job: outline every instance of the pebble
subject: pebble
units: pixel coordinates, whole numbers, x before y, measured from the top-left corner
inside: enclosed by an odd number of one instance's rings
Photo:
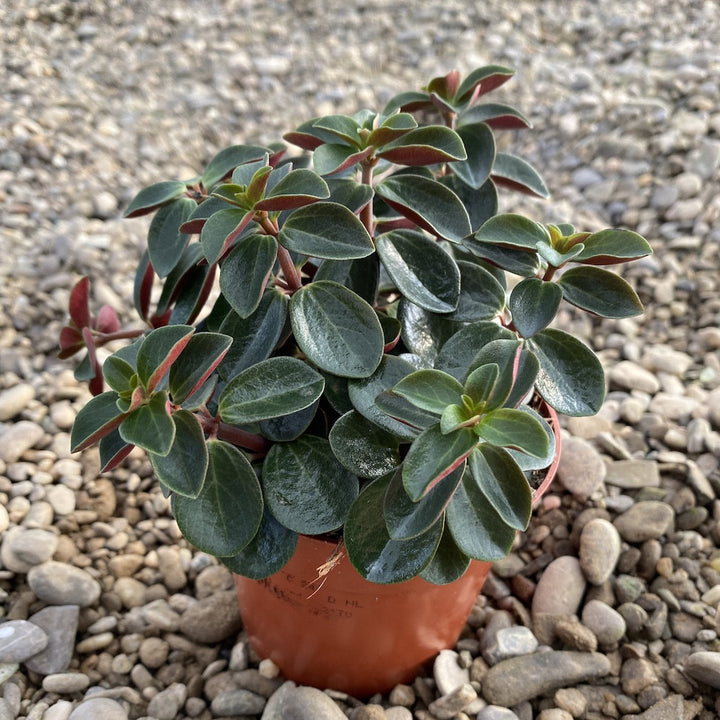
[[[633,543],[640,543],[648,540],[660,538],[666,532],[673,522],[674,516],[672,507],[664,502],[649,500],[635,503],[631,508],[617,517],[614,523],[623,540]]]
[[[578,611],[586,586],[586,582],[578,559],[569,555],[554,559],[546,568],[537,585],[532,602],[532,614],[572,615]]]
[[[618,531],[612,523],[602,518],[596,518],[588,522],[584,527],[580,535],[579,550],[579,560],[582,571],[588,582],[594,585],[600,585],[610,578],[620,557],[621,547],[621,540]]]
[[[174,720],[178,717],[180,710],[184,704],[187,697],[187,689],[185,685],[176,682],[171,684],[165,689],[155,695],[150,701],[147,708],[148,714],[160,720]]]
[[[700,651],[692,654],[686,658],[683,667],[685,674],[715,689],[720,690],[720,654],[716,652]]]
[[[600,488],[605,478],[607,468],[596,448],[589,442],[581,438],[569,437],[563,440],[563,448],[557,474],[559,480],[566,489],[579,499],[587,499]]]
[[[100,720],[128,720],[128,715],[120,704],[111,699],[105,698],[90,698],[80,703],[69,716],[68,720]]]
[[[534,652],[538,646],[538,640],[529,628],[522,626],[514,626],[504,628],[500,628],[495,635],[495,642],[490,646],[483,649],[483,657],[491,664],[495,664],[500,661],[507,658]]]
[[[46,607],[29,617],[29,621],[42,629],[48,637],[48,645],[41,653],[37,654],[25,661],[26,668],[41,675],[47,675],[64,672],[69,666],[72,660],[79,619],[79,607],[75,605],[59,605]]]
[[[60,694],[71,694],[84,691],[89,687],[90,679],[85,673],[66,672],[64,673],[48,674],[43,679],[43,689],[49,692]]]
[[[54,485],[47,488],[46,493],[46,500],[51,506],[55,514],[59,516],[64,516],[69,515],[75,511],[76,507],[76,500],[74,491],[70,488],[64,485]]]
[[[478,713],[476,720],[519,720],[517,716],[512,710],[494,705],[488,705]]]
[[[25,410],[35,397],[35,391],[32,385],[25,383],[21,383],[0,392],[0,422],[5,422],[15,417]]]
[[[468,683],[470,679],[469,668],[461,666],[459,654],[453,650],[446,649],[439,652],[433,664],[433,676],[441,694],[446,695],[463,685]]]
[[[219,642],[238,632],[241,624],[236,594],[234,590],[220,592],[198,601],[190,606],[182,615],[180,619],[180,631],[195,642],[206,643],[214,643]]]
[[[28,574],[27,579],[31,589],[40,600],[53,605],[77,605],[81,607],[87,607],[93,605],[98,601],[101,590],[99,583],[82,569],[64,563],[50,561],[31,568]]]
[[[626,624],[623,616],[613,608],[599,600],[589,600],[583,607],[581,619],[584,625],[593,632],[601,648],[611,649],[622,639],[626,631]]]
[[[0,459],[7,464],[17,462],[24,454],[27,451],[34,447],[45,435],[43,428],[38,424],[33,421],[22,420],[15,423],[0,433]]]
[[[610,673],[611,665],[607,657],[598,653],[585,653],[570,651],[547,651],[504,660],[488,670],[482,682],[482,694],[489,703],[509,707],[513,706],[559,688],[604,677]]]
[[[660,487],[660,474],[656,463],[651,461],[635,460],[618,460],[609,465],[605,480],[607,484],[624,489],[638,489],[648,487]]]
[[[263,710],[268,700],[264,697],[256,694],[247,690],[239,689],[241,690],[232,690],[221,693],[214,698],[211,705],[211,711],[217,716],[224,717],[238,715],[259,715]]]
[[[315,688],[302,686],[298,687],[293,683],[287,682],[277,691],[267,703],[260,720],[347,720],[346,716],[335,702],[325,693]]]
[[[444,694],[439,698],[431,703],[428,709],[439,720],[449,720],[455,716],[466,708],[477,699],[477,693],[473,686],[467,683],[457,688],[448,694]]]
[[[11,620],[0,625],[0,664],[21,663],[45,649],[48,643],[48,638],[41,628],[34,624],[23,620]]]
[[[23,574],[28,573],[33,566],[38,565],[51,559],[58,546],[58,535],[48,530],[37,528],[26,528],[19,525],[8,530],[4,535],[0,549],[0,560],[5,568],[13,572]]]
[[[155,637],[149,637],[142,641],[139,650],[139,659],[148,669],[157,669],[164,665],[168,657],[170,649],[168,643],[161,638]]]

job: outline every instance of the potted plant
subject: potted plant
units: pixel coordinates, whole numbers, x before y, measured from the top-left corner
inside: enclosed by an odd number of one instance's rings
[[[619,275],[601,267],[649,255],[648,242],[629,230],[576,231],[570,224],[544,226],[517,214],[498,214],[497,188],[503,186],[545,197],[548,191],[537,172],[519,157],[497,150],[493,131],[530,126],[518,110],[483,98],[513,75],[508,68],[486,65],[462,79],[457,72],[433,79],[423,91],[398,94],[382,111],[312,118],[283,138],[307,153],[290,157],[286,145],[236,145],[220,151],[196,179],[159,182],[139,192],[124,213],[128,218],[154,213],[135,279],[134,303],[144,327],[121,330],[117,312],[104,306],[95,318],[89,311],[89,282],[85,277],[71,290],[69,323],[61,334],[61,357],[88,350],[76,373],[96,395],[79,412],[72,431],[73,452],[98,443],[103,469],[112,470],[136,445],[146,451],[183,534],[192,545],[218,558],[236,573],[245,626],[262,654],[271,654],[290,677],[364,694],[393,685],[458,635],[491,562],[505,555],[530,518],[534,490],[559,453],[556,411],[570,415],[596,414],[604,398],[605,382],[601,362],[584,343],[551,324],[562,301],[601,317],[629,317],[643,310],[637,295]],[[388,676],[359,679],[353,667],[387,665],[410,640],[393,633],[408,624],[425,644]],[[374,616],[385,585],[401,614],[384,624]],[[315,637],[332,622],[335,654],[311,655]],[[437,605],[444,593],[456,609],[448,630],[437,627],[451,614]],[[431,631],[406,617],[414,607],[429,615]],[[248,609],[251,604],[270,607],[275,618],[256,620]],[[296,629],[306,632],[284,655],[277,647]],[[132,341],[100,361],[100,348],[119,339]],[[365,652],[357,647],[374,625],[384,629]],[[296,620],[290,613],[308,598],[315,604]],[[339,594],[344,584],[362,583],[343,600]],[[316,552],[308,561],[295,552],[302,545]],[[345,657],[351,669],[334,667]]]

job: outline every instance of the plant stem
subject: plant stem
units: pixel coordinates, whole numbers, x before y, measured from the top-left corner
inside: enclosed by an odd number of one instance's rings
[[[278,244],[277,258],[288,286],[292,292],[299,290],[302,286],[302,281],[299,273],[293,262],[289,252],[286,248]],[[276,238],[279,233],[279,229],[270,219],[266,211],[261,211],[255,214],[255,219],[265,231],[268,234]]]
[[[200,413],[196,413],[196,417],[200,422],[204,430],[208,435],[217,437],[233,444],[244,448],[252,452],[261,453],[265,453],[269,446],[268,440],[258,435],[245,431],[223,422],[218,419],[213,417],[206,411],[200,411]]]
[[[129,329],[125,330],[121,330],[113,333],[104,333],[96,332],[97,341],[102,344],[122,339],[133,339],[142,335],[144,331],[143,329]]]
[[[372,198],[362,209],[359,217],[371,238],[374,236],[373,209]],[[362,163],[362,175],[361,180],[362,184],[372,187],[373,169],[377,162],[377,158],[371,157]]]

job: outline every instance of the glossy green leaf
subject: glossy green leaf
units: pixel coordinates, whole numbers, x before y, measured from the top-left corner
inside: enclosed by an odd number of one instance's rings
[[[394,348],[399,340],[402,328],[400,321],[381,312],[378,312],[378,316],[383,330],[385,350],[388,351]]]
[[[419,575],[426,581],[438,585],[446,585],[454,582],[464,575],[470,565],[470,558],[460,551],[453,539],[448,526],[446,522],[441,541],[431,562]]]
[[[221,210],[228,209],[226,201],[215,196],[211,196],[197,205],[193,211],[184,223],[180,227],[181,232],[189,234],[195,234],[200,233],[207,219],[216,212]]]
[[[234,311],[228,314],[220,326],[220,332],[233,338],[232,345],[218,368],[221,377],[227,379],[269,357],[281,337],[287,316],[288,297],[276,290],[267,289],[256,310],[246,318],[241,318]]]
[[[391,207],[424,229],[445,239],[456,242],[471,234],[472,230],[467,212],[458,197],[449,188],[435,180],[414,174],[396,174],[384,180],[375,187],[375,192]]]
[[[276,444],[271,447],[263,465],[263,484],[267,504],[278,521],[286,527],[299,533],[312,535],[325,533],[338,528],[344,523],[351,505],[357,496],[359,485],[357,477],[341,465],[336,459],[327,440],[309,435],[304,435],[293,442]]]
[[[200,240],[205,257],[210,264],[216,263],[232,243],[239,236],[252,220],[253,214],[241,209],[229,208],[215,213],[207,220],[201,231]]]
[[[533,389],[539,373],[539,362],[537,356],[525,347],[523,346],[516,361],[514,384],[505,402],[506,407],[521,407],[521,403],[525,401]]]
[[[296,412],[267,420],[261,420],[258,424],[258,431],[264,437],[273,442],[288,442],[300,437],[308,428],[315,417],[320,400],[316,400],[313,404]]]
[[[408,494],[413,501],[419,500],[437,483],[462,464],[477,443],[477,438],[471,430],[462,428],[446,435],[442,434],[439,423],[423,431],[413,442],[403,463],[403,483]]]
[[[392,388],[393,392],[400,395],[408,400],[417,407],[438,415],[442,414],[447,406],[453,404],[458,404],[462,402],[463,387],[461,383],[450,375],[438,370],[430,369],[424,369],[415,372],[405,377]]]
[[[496,148],[493,134],[489,127],[483,123],[479,123],[458,128],[458,134],[462,140],[468,159],[452,164],[452,171],[473,189],[480,189],[488,179],[494,163]]]
[[[472,388],[471,378],[477,369],[488,364],[493,364],[497,365],[499,372],[497,381],[492,389],[492,396],[482,398],[486,411],[494,409],[505,404],[513,388],[519,362],[519,356],[522,352],[521,342],[516,337],[510,339],[498,339],[490,342],[477,353],[471,364],[466,386]]]
[[[495,393],[500,379],[500,370],[498,364],[490,362],[486,364],[481,365],[470,372],[465,383],[464,390],[466,395],[477,405],[484,405],[490,401]]]
[[[348,384],[349,397],[355,409],[368,420],[394,435],[406,440],[411,439],[416,436],[417,432],[403,423],[399,422],[386,414],[376,406],[375,402],[378,395],[393,386],[404,377],[415,370],[414,366],[399,357],[388,355],[384,355],[376,371],[368,378],[350,380]]]
[[[468,237],[461,244],[474,255],[484,261],[515,275],[529,277],[535,276],[539,268],[539,261],[537,252],[517,249],[512,247],[479,241],[474,237]]]
[[[509,330],[491,321],[480,321],[461,328],[443,344],[437,357],[436,368],[450,374],[461,382],[464,382],[475,357],[488,343],[498,339],[512,339],[516,336]]]
[[[390,115],[401,110],[408,112],[413,112],[420,109],[427,109],[432,108],[429,93],[420,91],[406,91],[395,96],[384,106],[382,113],[384,115]]]
[[[230,336],[217,333],[199,332],[192,336],[184,350],[173,364],[170,370],[169,381],[169,389],[174,403],[179,405],[183,403],[199,389],[222,360],[230,347],[233,340]]]
[[[486,414],[474,428],[477,435],[488,443],[500,447],[508,447],[520,450],[536,457],[544,457],[548,449],[548,440],[543,427],[537,420],[527,413],[511,408],[499,408]]]
[[[121,437],[119,432],[116,428],[108,434],[101,438],[98,445],[100,461],[100,472],[108,472],[116,468],[122,461],[133,449],[134,445],[125,442]]]
[[[477,68],[470,73],[462,82],[456,93],[456,98],[461,101],[467,101],[476,91],[476,86],[481,85],[477,95],[481,96],[486,94],[499,87],[513,77],[515,71],[502,65],[491,64]]]
[[[458,260],[457,265],[461,275],[460,294],[456,310],[450,315],[452,320],[464,322],[474,322],[498,317],[505,305],[505,291],[503,287],[490,272],[477,263]]]
[[[221,266],[219,284],[222,292],[233,309],[242,318],[246,318],[256,310],[261,300],[277,258],[277,242],[274,236],[256,233],[241,240],[225,259]]]
[[[508,153],[498,152],[496,154],[492,172],[492,176],[495,182],[513,189],[543,198],[548,198],[550,194],[548,188],[540,175],[531,165],[521,158]]]
[[[390,417],[408,426],[414,430],[413,436],[417,435],[419,431],[423,430],[437,423],[439,415],[419,408],[403,397],[394,393],[392,390],[386,390],[378,395],[375,399],[375,406]]]
[[[151,212],[158,207],[179,197],[185,193],[186,187],[185,183],[181,181],[163,181],[144,188],[137,194],[130,203],[124,213],[124,217],[128,218],[137,217]]]
[[[402,339],[409,351],[419,356],[425,364],[430,366],[434,364],[440,348],[459,328],[459,323],[451,320],[447,315],[432,313],[403,298],[398,306],[398,318],[403,326]]]
[[[384,342],[382,330],[376,314],[370,305],[353,292],[334,282],[321,280],[305,286],[293,295],[290,302],[290,319],[297,344],[313,363],[324,370],[343,377],[367,377],[375,371],[382,357]]]
[[[560,413],[571,416],[595,415],[601,408],[605,395],[605,380],[602,365],[591,349],[574,337],[563,331],[547,327],[528,340],[528,347],[537,355],[540,365],[540,370],[537,380],[537,389],[548,404]]]
[[[215,274],[216,267],[201,263],[191,269],[181,282],[168,323],[172,325],[184,324],[188,325],[193,323],[202,309],[211,289]]]
[[[463,405],[450,405],[445,408],[440,419],[440,428],[443,435],[446,435],[456,430],[474,418],[474,414],[469,409]]]
[[[411,166],[422,166],[463,160],[467,157],[463,143],[456,132],[446,127],[438,125],[431,125],[417,128],[405,133],[400,137],[383,146],[378,153],[378,157],[397,164]]]
[[[234,556],[250,543],[260,526],[263,515],[263,499],[259,482],[252,467],[246,457],[234,446],[220,440],[209,440],[208,444],[209,462],[207,473],[201,492],[195,499],[175,494],[173,500],[173,511],[179,527],[186,539],[199,550],[218,557]]]
[[[322,262],[315,275],[314,281],[325,280],[332,281],[344,286],[358,295],[373,307],[378,290],[379,274],[379,263],[377,255],[373,254],[354,260],[334,260],[328,259]]]
[[[129,413],[120,425],[119,430],[121,437],[125,442],[136,445],[150,453],[163,456],[168,454],[173,444],[176,432],[175,425],[167,409],[168,396],[166,392],[157,392],[147,402]]]
[[[485,123],[493,129],[516,129],[531,128],[532,124],[529,119],[514,107],[499,103],[484,103],[473,106],[461,114],[458,119],[458,128],[477,123]]]
[[[351,410],[337,420],[329,433],[329,442],[335,456],[342,465],[360,478],[373,478],[380,477],[400,465],[399,442],[397,438],[368,420],[355,410]]]
[[[344,260],[349,260],[366,257],[374,252],[374,245],[365,227],[355,214],[344,206],[329,202],[319,202],[295,211],[285,221],[278,237],[280,244],[292,251],[313,257]]]
[[[236,375],[228,384],[219,399],[219,412],[224,421],[238,426],[291,414],[307,407],[316,401],[323,392],[325,379],[303,361],[291,357],[279,356],[264,360]]]
[[[276,184],[264,199],[255,204],[254,210],[274,211],[298,208],[329,197],[330,193],[328,186],[316,173],[308,169],[302,168],[292,171]]]
[[[163,284],[160,297],[157,301],[155,313],[159,316],[165,314],[176,300],[181,292],[191,281],[192,276],[204,259],[201,244],[193,243],[186,247],[176,265],[168,275]]]
[[[102,369],[103,377],[111,389],[119,393],[130,391],[133,387],[133,379],[136,375],[136,370],[133,364],[119,356],[113,354],[104,361]]]
[[[537,251],[539,255],[549,266],[557,268],[562,267],[575,258],[582,252],[583,248],[582,242],[576,245],[566,252],[561,252],[554,248],[550,243],[544,241],[537,244]]]
[[[173,412],[172,419],[175,426],[175,434],[173,443],[167,455],[163,456],[150,453],[149,457],[156,475],[160,482],[175,493],[192,498],[198,497],[204,482],[209,460],[204,434],[199,422],[193,414],[184,410]]]
[[[355,119],[348,116],[338,114],[321,117],[313,121],[313,128],[321,129],[346,142],[357,147],[360,146],[359,124]]]
[[[502,214],[489,219],[473,236],[476,241],[527,250],[536,251],[538,242],[547,242],[550,238],[546,229],[541,225],[523,216],[515,214]]]
[[[373,130],[368,139],[368,145],[380,147],[401,137],[418,126],[413,116],[408,113],[397,113],[386,118],[378,127]]]
[[[558,279],[557,284],[562,291],[562,295],[569,303],[605,318],[621,318],[637,316],[643,312],[642,303],[633,288],[622,278],[613,272],[592,266],[582,266],[569,269]]]
[[[604,229],[591,235],[583,241],[584,249],[576,259],[580,263],[599,265],[613,264],[643,257],[652,254],[653,250],[643,237],[632,231],[623,229]]]
[[[340,178],[326,180],[331,193],[328,201],[342,205],[354,213],[358,212],[373,199],[374,191],[370,186],[348,178]]]
[[[263,516],[259,529],[251,541],[238,553],[232,556],[221,558],[222,563],[234,573],[256,580],[260,580],[269,577],[282,569],[294,554],[297,546],[298,534],[286,528],[275,519],[266,507]]]
[[[549,325],[555,318],[563,293],[557,283],[547,282],[537,278],[526,278],[513,288],[508,303],[514,325],[521,337],[529,338]]]
[[[410,301],[423,308],[432,312],[444,313],[453,311],[457,306],[460,290],[460,272],[453,258],[434,241],[422,233],[410,230],[397,230],[383,234],[376,239],[377,252],[386,270],[398,288]]]
[[[402,471],[395,472],[384,496],[383,510],[385,521],[390,537],[396,540],[409,539],[420,535],[428,530],[440,520],[465,471],[464,463],[439,482],[424,496],[417,502],[412,501],[405,490],[402,479]]]
[[[466,183],[456,175],[450,174],[440,178],[440,181],[454,192],[462,202],[469,216],[472,232],[477,231],[487,220],[498,212],[498,195],[494,183],[489,179],[479,188],[475,189]]]
[[[356,165],[364,160],[372,154],[374,148],[370,147],[360,150],[356,148],[341,144],[329,143],[320,146],[313,152],[313,164],[317,173],[324,176],[341,172]]]
[[[161,278],[166,277],[178,262],[191,236],[179,231],[180,227],[190,216],[196,205],[195,201],[187,197],[179,197],[160,208],[154,216],[149,228],[147,236],[147,245],[150,259],[157,274]]]
[[[188,343],[194,331],[194,327],[187,325],[169,325],[152,330],[145,338],[140,346],[137,356],[137,368],[138,376],[143,386],[150,392],[156,387],[169,370],[173,363]]]
[[[442,535],[443,524],[440,520],[424,534],[408,540],[392,540],[388,534],[383,515],[383,503],[390,476],[386,476],[375,481],[365,488],[350,510],[344,529],[344,538],[349,560],[362,576],[374,583],[395,583],[410,579],[424,569],[432,558]]]
[[[78,452],[90,446],[119,426],[125,415],[119,411],[116,402],[119,395],[113,391],[107,391],[90,399],[78,412],[72,427],[70,440],[71,452]]]
[[[235,145],[223,149],[213,157],[207,166],[203,174],[202,181],[206,188],[211,188],[226,177],[230,175],[235,167],[242,164],[261,159],[268,153],[268,148],[250,145]]]
[[[446,511],[447,524],[453,539],[461,552],[474,559],[485,561],[496,561],[506,556],[511,549],[516,536],[516,530],[505,522],[482,492],[470,473],[466,473]]]
[[[523,472],[539,470],[547,468],[555,458],[556,452],[556,439],[552,428],[549,421],[527,405],[519,405],[516,410],[526,413],[534,418],[543,428],[548,440],[548,449],[546,454],[542,457],[535,457],[526,453],[509,448],[503,448],[513,459]]]

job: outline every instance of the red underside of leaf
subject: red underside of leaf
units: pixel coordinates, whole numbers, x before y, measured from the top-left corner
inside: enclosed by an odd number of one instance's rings
[[[128,444],[114,455],[105,466],[101,468],[101,472],[108,472],[117,468],[120,464],[130,453],[136,445]]]
[[[323,141],[316,137],[307,133],[295,132],[289,132],[283,135],[284,140],[305,150],[312,151],[324,143]]]
[[[69,314],[76,326],[80,329],[90,326],[90,317],[88,297],[89,295],[89,278],[83,277],[73,288],[70,294],[69,303]]]
[[[147,386],[148,392],[152,392],[157,386],[190,340],[192,333],[189,333],[174,345],[164,360],[152,374],[148,381]]]
[[[115,310],[108,305],[104,305],[99,312],[95,325],[96,329],[104,333],[113,333],[118,331],[120,327],[120,324],[118,316]]]

